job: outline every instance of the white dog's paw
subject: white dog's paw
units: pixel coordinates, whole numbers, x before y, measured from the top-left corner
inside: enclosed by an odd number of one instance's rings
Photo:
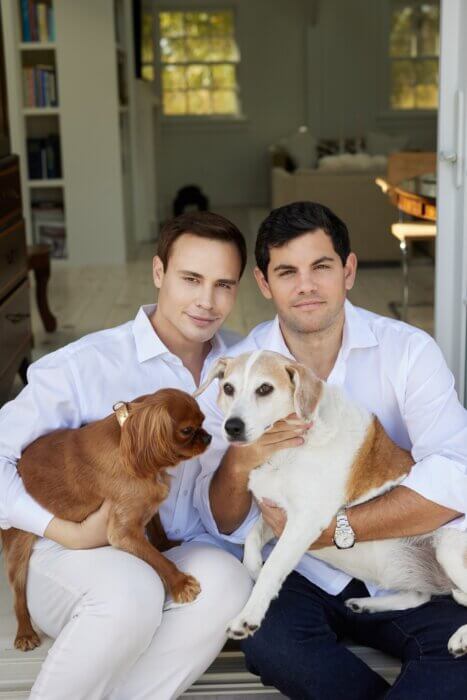
[[[244,556],[243,563],[252,579],[256,581],[258,578],[263,565],[261,553],[256,551],[252,552],[245,550],[245,554]]]
[[[467,625],[463,625],[450,637],[448,644],[448,649],[451,654],[455,657],[461,657],[467,653]]]
[[[345,605],[351,610],[356,613],[372,612],[362,603],[366,600],[365,598],[361,599],[357,598],[350,598],[345,601]]]
[[[247,615],[243,611],[231,621],[227,629],[227,634],[230,639],[243,639],[253,635],[259,627],[262,620],[253,615]]]

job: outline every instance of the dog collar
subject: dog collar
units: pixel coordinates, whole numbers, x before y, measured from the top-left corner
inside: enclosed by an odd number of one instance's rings
[[[124,424],[129,415],[128,407],[126,403],[122,401],[117,401],[113,406],[113,410],[121,427]]]

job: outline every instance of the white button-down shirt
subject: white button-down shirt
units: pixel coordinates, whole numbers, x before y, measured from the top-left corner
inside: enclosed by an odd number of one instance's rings
[[[16,527],[42,536],[53,516],[28,495],[15,467],[24,448],[40,436],[57,429],[66,427],[75,428],[109,415],[115,402],[129,400],[165,387],[174,387],[191,393],[196,389],[193,376],[177,356],[171,353],[158,337],[148,317],[155,309],[154,304],[140,308],[135,320],[114,328],[94,333],[42,358],[31,366],[28,373],[28,384],[16,399],[6,404],[0,411],[0,528]],[[200,468],[198,459],[192,459],[169,471],[173,473],[169,495],[160,508],[161,519],[169,539],[208,539],[198,513],[193,505],[193,489]],[[212,349],[205,362],[203,374],[213,358],[227,349],[224,342],[218,334],[212,341]]]
[[[391,438],[400,446],[411,451],[416,463],[403,483],[428,499],[463,513],[467,513],[467,412],[460,404],[454,388],[454,380],[436,343],[427,333],[403,323],[357,308],[347,301],[345,305],[345,320],[342,345],[328,382],[342,386],[348,395],[377,416]],[[195,491],[195,503],[209,532],[225,541],[232,552],[238,549],[259,513],[257,506],[253,504],[247,519],[234,533],[225,536],[219,532],[210,509],[209,484],[228,445],[221,435],[222,415],[216,404],[218,385],[216,380],[201,399],[201,407],[206,416],[205,427],[215,438],[209,450],[200,458],[202,469]],[[233,356],[260,349],[277,351],[293,359],[286,345],[277,319],[260,324],[245,339],[229,350],[228,355]],[[296,570],[331,594],[338,594],[351,579],[345,574],[331,567],[306,553]],[[455,523],[466,530],[466,516]],[[377,588],[367,583],[370,593],[375,593]],[[265,550],[266,555],[272,550],[269,545]]]

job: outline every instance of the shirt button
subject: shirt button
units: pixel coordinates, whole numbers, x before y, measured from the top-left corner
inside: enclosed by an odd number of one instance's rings
[[[175,534],[179,534],[180,532],[180,530],[179,529],[175,529]]]
[[[187,489],[186,488],[183,492],[183,496],[185,497],[188,496],[188,492],[189,493]]]

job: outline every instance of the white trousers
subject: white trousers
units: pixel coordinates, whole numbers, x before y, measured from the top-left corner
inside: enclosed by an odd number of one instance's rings
[[[50,541],[40,541],[31,555],[27,591],[29,611],[36,626],[55,640],[45,660],[29,697],[35,700],[165,700],[179,697],[208,667],[225,644],[227,623],[241,610],[249,595],[252,585],[245,568],[232,555],[212,545],[196,543],[185,543],[165,553],[181,570],[194,575],[201,584],[201,593],[193,603],[178,606],[166,600],[162,583],[151,567],[140,559],[111,547],[88,550],[68,550]]]

